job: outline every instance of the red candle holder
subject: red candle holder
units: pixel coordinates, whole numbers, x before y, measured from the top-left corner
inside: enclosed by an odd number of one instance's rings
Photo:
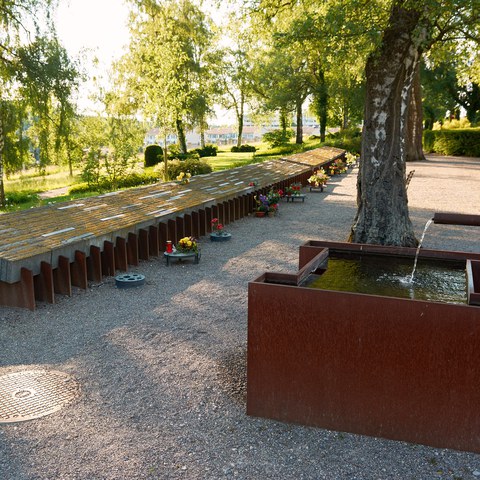
[[[166,253],[171,253],[173,252],[173,248],[172,241],[167,241],[166,244]]]

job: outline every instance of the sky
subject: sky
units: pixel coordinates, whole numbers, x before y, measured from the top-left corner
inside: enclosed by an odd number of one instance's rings
[[[63,45],[67,50],[72,58],[76,58],[83,50],[88,49],[88,58],[93,59],[95,55],[99,61],[99,65],[97,71],[90,67],[88,71],[92,74],[108,79],[108,70],[114,60],[119,58],[124,51],[124,47],[129,44],[129,33],[127,25],[129,12],[124,0],[60,0],[56,14],[56,25],[57,33]],[[90,113],[98,110],[98,106],[89,98],[95,90],[92,81],[81,87],[79,99],[80,110],[84,113]],[[214,123],[225,124],[234,124],[234,115],[218,107],[215,108],[216,116]]]
[[[122,52],[122,47],[128,43],[129,35],[127,26],[128,16],[128,10],[123,0],[62,0],[59,4],[56,17],[57,32],[63,44],[71,54],[75,55],[85,48],[90,49],[96,52],[101,62],[109,65],[113,59],[118,58]]]
[[[72,58],[76,58],[83,53],[90,61],[87,70],[90,75],[108,78],[107,72],[113,61],[121,56],[129,40],[129,32],[127,27],[128,15],[128,9],[123,0],[62,0],[59,4],[56,14],[56,27],[58,36]],[[80,110],[86,112],[99,109],[89,98],[94,89],[92,82],[87,82],[80,90],[79,102]],[[99,62],[97,70],[92,65],[92,61],[96,57]]]

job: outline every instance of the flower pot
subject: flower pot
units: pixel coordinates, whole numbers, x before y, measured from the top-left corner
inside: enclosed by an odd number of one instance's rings
[[[265,216],[265,212],[263,211],[256,211],[255,214],[256,217],[263,217]]]
[[[273,217],[275,216],[275,212],[273,211],[269,211],[268,213],[268,217]]]
[[[210,240],[213,242],[223,242],[228,241],[230,240],[232,236],[230,233],[226,233],[220,234],[212,232],[210,235]]]

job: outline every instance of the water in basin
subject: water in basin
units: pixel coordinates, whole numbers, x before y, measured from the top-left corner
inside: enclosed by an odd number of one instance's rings
[[[330,253],[327,270],[320,276],[312,275],[308,278],[305,286],[313,288],[369,294],[450,303],[467,303],[465,263],[461,262],[452,262],[419,258],[414,279],[411,278],[413,260],[409,258],[386,256],[364,255],[356,257],[341,258]]]

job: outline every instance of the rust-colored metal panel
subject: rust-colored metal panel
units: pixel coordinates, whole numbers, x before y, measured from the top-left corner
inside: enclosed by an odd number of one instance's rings
[[[150,256],[158,257],[159,255],[159,235],[158,228],[155,226],[150,226],[149,229],[149,252]]]
[[[102,271],[104,275],[109,276],[114,276],[115,274],[116,268],[115,264],[114,245],[111,241],[104,241],[104,247],[102,253]]]
[[[139,229],[138,234],[138,251],[140,260],[148,260],[149,258],[149,235],[147,230],[143,229]]]
[[[467,214],[449,213],[438,212],[434,214],[433,220],[435,224],[448,224],[453,225],[476,226],[480,226],[480,215]]]
[[[172,243],[176,243],[177,241],[177,235],[176,224],[175,220],[171,219],[169,219],[167,224],[168,228],[168,240],[172,241]]]
[[[21,268],[21,278],[19,282],[11,283],[0,281],[0,305],[12,307],[26,308],[34,312],[36,306],[35,301],[34,283],[33,274],[31,270],[25,268]]]
[[[75,250],[75,259],[72,263],[70,267],[71,271],[71,281],[72,285],[85,290],[87,289],[87,270],[86,255],[83,251]]]
[[[41,262],[40,267],[40,274],[34,276],[34,285],[35,299],[38,301],[50,303],[52,304],[55,303],[54,296],[54,291],[53,270],[50,263],[46,262]]]
[[[164,252],[166,249],[166,243],[168,239],[167,224],[164,222],[160,222],[158,226],[159,232],[159,246],[160,252]]]
[[[68,258],[63,256],[58,256],[58,265],[54,272],[53,279],[54,277],[54,289],[55,293],[71,296],[72,292],[71,286],[71,282],[70,263]]]
[[[206,210],[201,208],[198,212],[199,216],[199,230],[198,237],[205,236],[207,232],[206,215]]]
[[[198,238],[201,236],[200,231],[200,216],[198,211],[194,211],[191,215],[192,223],[192,230],[191,235],[196,238]]]
[[[219,208],[222,213],[221,217],[223,217],[222,221],[220,222],[226,225],[230,223],[230,214],[229,203],[230,202],[226,201],[219,204]]]
[[[233,218],[235,221],[240,219],[241,217],[241,205],[242,197],[236,197],[236,198],[232,200],[233,208]]]
[[[101,251],[99,247],[95,246],[90,246],[90,254],[87,260],[87,278],[94,282],[101,282],[103,274],[102,273],[102,268]]]
[[[214,212],[214,206],[211,207],[207,207],[205,210],[206,216],[206,233],[211,233],[212,231],[212,227],[211,222],[213,218],[219,218],[214,214],[219,212],[216,208]]]
[[[472,260],[468,259],[466,264],[467,276],[467,282],[468,304],[473,305],[480,306],[480,260]]]
[[[128,271],[127,246],[126,238],[118,236],[116,238],[114,251],[115,263],[115,268],[121,271]]]
[[[480,307],[331,291],[265,283],[264,276],[249,284],[248,313],[247,414],[330,429],[426,444],[436,447],[466,450],[480,453],[480,348]]]
[[[178,242],[180,239],[185,237],[185,226],[183,217],[178,216],[180,217],[176,217],[176,237],[175,242]]]
[[[226,208],[228,208],[229,222],[230,223],[234,222],[235,220],[235,202],[233,199],[229,199],[227,203]]]
[[[193,236],[192,218],[191,214],[185,213],[183,219],[184,217],[185,235],[186,236],[190,237]]]
[[[127,252],[127,261],[129,265],[138,266],[139,264],[138,241],[138,236],[134,233],[130,232],[128,235],[127,246],[126,244]]]

